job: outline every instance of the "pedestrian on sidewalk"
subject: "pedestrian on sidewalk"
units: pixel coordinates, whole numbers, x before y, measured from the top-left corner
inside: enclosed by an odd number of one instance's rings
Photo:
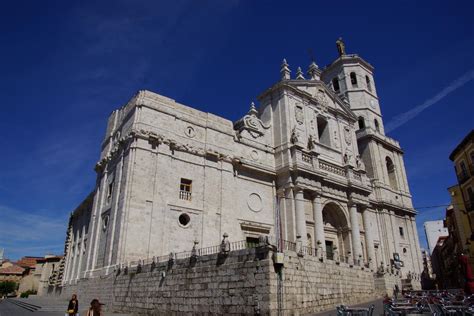
[[[101,306],[106,304],[104,304],[100,303],[98,299],[93,299],[90,304],[91,305],[88,311],[87,316],[100,316],[102,315],[101,310]]]
[[[77,299],[77,295],[75,294],[73,294],[71,299],[69,302],[67,310],[66,316],[69,316],[74,315],[74,316],[78,315],[78,308],[79,304]]]

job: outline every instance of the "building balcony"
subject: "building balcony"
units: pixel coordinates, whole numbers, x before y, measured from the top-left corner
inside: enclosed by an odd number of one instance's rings
[[[192,193],[188,191],[181,190],[179,193],[179,199],[184,200],[191,201],[191,199]]]
[[[341,166],[335,163],[329,162],[323,159],[315,152],[310,152],[304,151],[299,148],[293,147],[292,150],[292,168],[312,173],[318,173],[322,175],[327,174],[331,177],[335,178],[339,178],[341,182],[345,181],[349,183],[361,186],[370,186],[370,182],[365,174],[364,170],[356,170],[350,166]]]

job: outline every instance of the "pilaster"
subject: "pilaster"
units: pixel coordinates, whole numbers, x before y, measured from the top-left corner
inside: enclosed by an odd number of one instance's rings
[[[295,207],[296,227],[296,237],[300,236],[300,239],[303,246],[307,246],[307,242],[306,223],[304,205],[304,200],[303,189],[299,187],[295,187],[294,190]]]
[[[370,216],[371,210],[368,208],[364,208],[363,213],[362,212],[365,235],[368,258],[369,267],[374,270],[376,260],[375,256],[374,241],[373,230],[370,224]]]
[[[352,245],[354,260],[355,264],[359,264],[363,257],[362,253],[361,244],[359,224],[357,210],[357,206],[355,203],[351,202],[348,205],[349,209],[351,225],[351,229]]]

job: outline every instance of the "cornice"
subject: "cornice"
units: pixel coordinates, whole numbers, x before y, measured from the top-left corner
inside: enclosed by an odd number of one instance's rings
[[[108,163],[114,159],[120,152],[123,149],[132,141],[136,139],[141,139],[146,140],[153,144],[159,145],[160,144],[168,145],[171,151],[180,151],[204,157],[210,155],[217,157],[217,159],[232,163],[234,157],[224,153],[187,144],[181,143],[175,140],[148,130],[140,129],[141,130],[132,129],[128,134],[120,138],[114,145],[112,150],[102,159],[96,164],[95,170],[98,172],[102,172]]]
[[[366,68],[366,69],[372,73],[373,73],[374,69],[372,65],[356,54],[348,54],[339,57],[330,64],[326,66],[322,69],[322,74],[320,75],[324,76],[326,72],[327,72],[336,67],[343,64],[352,63],[359,64]]]

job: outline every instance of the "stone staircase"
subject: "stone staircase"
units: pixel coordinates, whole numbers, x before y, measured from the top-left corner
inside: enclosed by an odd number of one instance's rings
[[[31,312],[47,312],[47,315],[64,315],[68,305],[69,300],[68,299],[49,297],[35,296],[31,296],[28,298],[17,298],[7,299],[6,302],[16,305],[22,308]],[[80,302],[79,307],[79,314],[83,315],[89,306],[89,302]],[[115,314],[108,312],[102,313],[106,316],[131,316],[128,314]]]
[[[9,298],[11,299],[5,299],[5,302],[12,304],[29,311],[32,312],[39,311],[37,310],[41,309],[41,306],[25,302],[23,299]]]

